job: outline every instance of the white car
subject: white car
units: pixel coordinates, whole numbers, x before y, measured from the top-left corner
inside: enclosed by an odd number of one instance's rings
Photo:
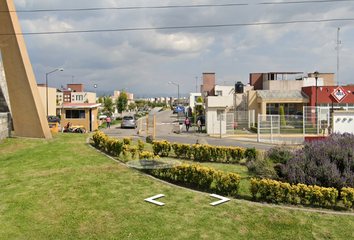
[[[108,117],[105,115],[100,115],[99,118],[99,120],[104,120]]]

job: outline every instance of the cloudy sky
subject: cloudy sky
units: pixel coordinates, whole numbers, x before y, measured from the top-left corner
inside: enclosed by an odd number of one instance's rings
[[[56,72],[49,75],[50,87],[59,87],[68,83],[83,83],[86,91],[94,91],[93,85],[98,84],[97,92],[110,94],[115,90],[120,90],[124,88],[136,98],[148,95],[177,96],[177,86],[168,84],[169,80],[180,85],[180,93],[184,95],[196,91],[196,84],[200,86],[203,72],[214,72],[216,76],[216,83],[220,85],[231,85],[240,80],[246,85],[249,81],[249,73],[266,72],[297,71],[307,73],[316,71],[337,74],[337,30],[340,26],[340,85],[354,83],[354,1],[327,0],[323,1],[313,1],[249,0],[241,1],[223,0],[219,1],[205,0],[102,0],[98,1],[78,0],[73,1],[45,0],[14,0],[20,22],[23,33],[31,33],[25,36],[25,40],[36,78],[38,83],[44,83],[46,73],[58,68],[65,68],[64,72]],[[51,11],[27,12],[31,10],[62,10],[64,8],[76,11]],[[32,34],[32,33],[61,32],[54,34]],[[85,31],[80,33],[66,33],[71,31]],[[200,26],[193,28],[183,28],[190,26]],[[197,5],[210,5],[202,7]],[[86,10],[94,8],[99,10]]]

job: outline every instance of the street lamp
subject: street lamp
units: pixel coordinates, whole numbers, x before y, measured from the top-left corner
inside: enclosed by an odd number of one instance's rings
[[[177,86],[178,86],[178,106],[179,104],[179,85],[175,83],[171,82],[169,82],[169,84],[173,84]]]
[[[62,68],[58,68],[60,69],[56,69],[50,72],[46,73],[46,110],[47,110],[46,114],[48,115],[48,75],[57,71],[64,71],[64,69]]]
[[[314,74],[315,74],[316,86],[316,95],[315,110],[316,115],[315,118],[316,122],[317,134],[319,133],[318,122],[318,112],[317,108],[318,102],[317,104],[318,98],[317,100],[317,95],[318,83],[317,85],[318,79],[318,75],[319,75],[318,71],[315,71]]]
[[[317,92],[318,84],[317,86],[318,76],[319,75],[318,71],[315,71],[314,74],[315,74],[316,86],[316,98],[315,107],[317,107]]]

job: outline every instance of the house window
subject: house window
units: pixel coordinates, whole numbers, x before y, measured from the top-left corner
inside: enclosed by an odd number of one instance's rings
[[[66,118],[69,119],[85,119],[85,110],[66,110]]]
[[[222,96],[222,91],[216,91],[216,96]]]
[[[83,101],[83,95],[76,95],[76,101]]]

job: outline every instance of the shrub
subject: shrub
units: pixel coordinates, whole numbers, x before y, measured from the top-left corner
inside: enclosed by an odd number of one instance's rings
[[[159,156],[155,156],[153,153],[146,151],[142,151],[144,152],[140,152],[139,155],[139,159],[160,159],[160,158]]]
[[[132,141],[132,137],[124,137],[123,140],[124,145],[129,145],[127,146],[131,145]]]
[[[161,154],[161,156],[168,156],[170,151],[171,151],[171,144],[167,140],[157,141],[156,140],[152,142],[153,146],[152,144],[153,150],[155,155],[157,155]]]
[[[127,159],[130,153],[129,150],[129,145],[123,145],[122,150],[124,160],[125,159]]]
[[[252,127],[254,126],[250,127],[250,130],[253,132],[258,133],[258,128],[256,127]]]
[[[290,185],[289,183],[285,183],[273,180],[265,179],[260,180],[256,179],[251,179],[251,184],[249,190],[254,200],[255,199],[259,199],[271,202],[300,203],[303,204],[310,204],[322,206],[328,206],[326,205],[335,206],[336,204],[338,195],[338,191],[334,188],[327,188],[316,186],[308,186],[304,184]]]
[[[198,188],[206,189],[210,189],[214,180],[216,183],[216,190],[224,194],[230,195],[237,196],[239,188],[239,185],[241,178],[239,175],[232,173],[227,173],[225,176],[223,171],[216,171],[212,168],[208,167],[200,166],[196,164],[189,165],[187,164],[183,164],[174,168],[166,169],[158,169],[150,171],[153,175],[160,177],[168,178],[173,181],[184,182],[192,185]]]
[[[256,158],[256,149],[254,148],[247,148],[245,151],[245,157],[246,157],[248,161],[253,160]]]
[[[354,160],[353,156],[354,146],[354,134],[343,133],[345,134],[331,134],[328,138],[310,142],[306,144],[304,148],[297,151],[291,159],[286,164],[282,169],[282,173],[286,180],[291,183],[296,184],[300,183],[308,185],[315,185],[323,187],[333,187],[339,190],[345,187],[354,187]]]
[[[118,140],[114,140],[113,143],[113,147],[112,145],[113,150],[113,154],[114,154],[119,157],[121,153],[123,150],[123,144],[124,146],[123,142]]]
[[[133,160],[136,158],[137,154],[137,147],[135,146],[131,146],[129,149],[129,151]]]
[[[142,141],[141,138],[139,138],[138,143],[138,149],[141,153],[144,149],[145,147],[145,142]]]
[[[286,146],[283,146],[279,147],[274,147],[268,150],[266,154],[267,157],[274,163],[280,163],[284,164],[290,159],[293,157],[293,153],[292,149],[286,147]]]
[[[345,206],[349,208],[349,207],[353,207],[354,201],[354,189],[352,188],[342,188],[341,195],[341,197]]]
[[[172,143],[172,147],[174,150],[175,155],[176,153],[177,158],[185,158],[190,159],[191,157],[191,148],[189,144]]]
[[[222,175],[221,177],[216,178],[216,185],[218,190],[221,194],[225,194],[235,196],[237,196],[239,191],[239,185],[241,178],[239,175],[232,173],[227,173],[226,175]],[[219,176],[219,174],[216,175]]]

